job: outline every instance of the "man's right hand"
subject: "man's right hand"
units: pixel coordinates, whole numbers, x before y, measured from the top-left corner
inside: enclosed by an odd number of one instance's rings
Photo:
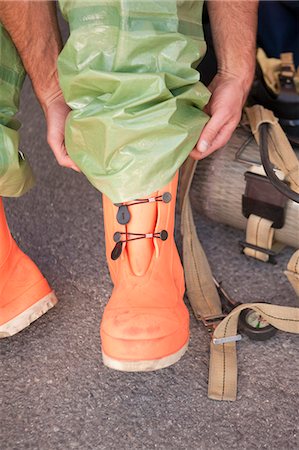
[[[60,90],[60,92],[42,105],[45,114],[47,126],[47,141],[52,150],[59,165],[72,169],[80,173],[80,170],[76,164],[72,161],[67,152],[64,140],[66,119],[70,111],[70,109],[66,103]]]
[[[65,129],[65,121],[70,110],[65,102],[59,85],[57,71],[57,59],[62,47],[62,41],[58,25],[56,11],[56,2],[46,0],[34,2],[30,1],[18,1],[0,0],[0,20],[10,35],[19,53],[26,71],[31,79],[35,94],[42,107],[45,114],[47,125],[47,140],[59,164],[77,171],[80,171],[76,164],[68,156],[64,141]]]

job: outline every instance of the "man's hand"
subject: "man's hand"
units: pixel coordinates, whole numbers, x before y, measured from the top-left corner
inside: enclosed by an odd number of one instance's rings
[[[64,141],[65,129],[65,122],[70,110],[70,109],[66,103],[61,92],[58,93],[58,94],[47,101],[45,105],[42,105],[46,119],[47,125],[47,141],[53,152],[59,165],[72,169],[80,173],[80,170],[67,154],[67,152]]]
[[[249,88],[243,84],[241,80],[232,75],[226,74],[217,74],[209,86],[209,89],[212,93],[210,100],[204,110],[211,118],[204,128],[198,141],[196,146],[191,153],[192,158],[199,160],[204,158],[216,150],[224,146],[229,140],[241,117],[242,108],[246,100]]]
[[[231,136],[240,119],[243,106],[246,100],[253,79],[255,66],[257,16],[258,0],[251,0],[246,2],[241,0],[208,0],[207,5],[210,19],[213,41],[217,60],[218,72],[209,87],[212,95],[204,111],[211,117],[203,130],[196,146],[190,154],[194,159],[202,159],[226,144]]]
[[[70,110],[63,99],[58,80],[57,69],[57,59],[62,47],[62,42],[56,16],[56,2],[47,0],[32,1],[24,0],[18,1],[0,0],[0,20],[8,31],[19,53],[25,68],[32,82],[33,88],[37,98],[43,109],[47,123],[47,140],[58,162],[62,166],[80,171],[76,165],[71,160],[67,153],[64,142],[64,131],[66,118]]]

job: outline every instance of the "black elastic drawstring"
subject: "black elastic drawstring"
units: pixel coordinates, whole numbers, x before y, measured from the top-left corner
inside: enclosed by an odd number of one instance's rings
[[[116,243],[111,253],[112,260],[118,259],[122,252],[122,247],[124,243],[136,240],[147,238],[156,238],[160,239],[164,241],[168,238],[168,234],[167,230],[162,230],[161,232],[151,233],[142,233],[120,232],[115,232],[113,238]],[[114,205],[118,207],[117,217],[118,224],[125,225],[130,221],[131,215],[128,207],[132,206],[146,203],[159,202],[169,203],[171,201],[172,197],[171,193],[166,192],[162,194],[154,197],[150,197],[145,199],[136,199],[131,202],[121,203],[117,203]],[[121,239],[122,235],[126,235],[126,239]],[[128,235],[135,236],[131,238],[127,238]]]
[[[111,253],[111,256],[112,260],[116,260],[121,255],[122,251],[122,245],[127,242],[133,241],[146,238],[156,238],[160,239],[164,242],[168,237],[168,233],[165,229],[160,232],[152,233],[134,233],[118,232],[114,233],[114,234],[113,238],[116,243],[116,244]],[[124,239],[122,241],[121,236],[122,235],[127,235],[125,236],[131,235],[136,237]]]
[[[171,201],[172,197],[171,193],[167,192],[166,192],[161,195],[156,196],[143,199],[136,199],[131,202],[119,203],[114,204],[118,207],[118,209],[117,216],[116,216],[118,223],[122,225],[126,225],[130,220],[131,216],[131,214],[129,210],[129,207],[141,204],[156,202],[161,202],[168,203]]]

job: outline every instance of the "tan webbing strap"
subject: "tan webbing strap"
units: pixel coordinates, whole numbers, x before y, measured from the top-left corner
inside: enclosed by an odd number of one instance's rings
[[[276,58],[268,58],[263,49],[258,48],[257,53],[257,61],[260,66],[262,70],[264,79],[267,85],[274,93],[279,94],[279,75],[280,71],[281,63],[280,59]]]
[[[298,296],[299,296],[299,248],[291,257],[287,267],[287,270],[284,272],[295,291]]]
[[[278,95],[280,94],[279,77],[282,76],[287,76],[293,78],[296,88],[298,94],[299,92],[299,67],[298,65],[296,73],[293,62],[293,54],[287,54],[286,58],[283,53],[280,59],[276,58],[268,58],[264,51],[260,48],[258,48],[257,53],[257,60],[262,70],[264,79],[269,89]],[[284,68],[291,69],[286,71],[280,69],[285,69]]]
[[[244,309],[251,308],[258,312],[262,317],[274,326],[285,331],[299,333],[299,308],[294,308],[255,303],[256,304],[245,304],[237,307],[227,316],[221,322],[214,331],[211,347],[209,378],[209,397],[218,400],[235,400],[237,392],[237,368],[236,337],[239,313]],[[182,167],[180,188],[182,213],[181,228],[183,236],[183,256],[187,289],[189,300],[197,318],[206,319],[210,316],[221,315],[221,304],[207,259],[198,239],[193,219],[189,196],[189,191],[197,162],[189,158]]]
[[[271,111],[264,108],[260,105],[255,105],[250,108],[245,108],[246,113],[249,120],[250,126],[258,144],[259,142],[259,128],[262,123],[267,123],[270,125],[268,131],[268,145],[270,162],[282,171],[285,176],[285,180],[289,183],[292,190],[299,193],[299,162],[285,134],[278,123],[278,122],[274,115]]]
[[[253,245],[270,250],[272,247],[274,234],[274,230],[272,227],[273,222],[255,215],[251,214],[248,219],[247,223],[246,232],[246,242]],[[265,262],[269,261],[269,255],[260,251],[248,247],[244,248],[244,252],[246,255]]]
[[[294,62],[293,53],[291,52],[285,52],[280,54],[281,63],[284,65],[290,65],[293,69],[294,67]]]
[[[210,267],[203,249],[198,239],[189,198],[189,192],[193,176],[197,162],[191,158],[188,158],[182,167],[181,171],[180,190],[181,214],[181,231],[183,238],[183,260],[188,297],[197,320],[201,318],[207,320],[222,314],[221,304],[217,290],[214,283]]]
[[[281,75],[287,77],[293,77],[295,72],[295,68],[293,56],[293,53],[289,52],[287,53],[282,53],[280,54],[281,66]]]
[[[278,253],[280,251],[284,248],[284,244],[280,243],[274,241],[274,235],[275,231],[272,226],[273,222],[264,218],[251,214],[247,220],[246,231],[246,242],[255,246],[274,251]],[[249,247],[244,247],[244,253],[248,256],[252,257],[261,261],[265,262],[269,261],[269,254],[253,249]]]
[[[260,303],[241,305],[237,307],[218,325],[214,333],[211,343],[209,382],[208,397],[214,399],[235,401],[237,394],[237,367],[236,342],[221,343],[215,344],[215,339],[219,339],[228,338],[237,334],[238,321],[240,312],[245,309],[250,308],[257,312],[269,323],[280,330],[295,333],[299,333],[299,308],[287,307]]]

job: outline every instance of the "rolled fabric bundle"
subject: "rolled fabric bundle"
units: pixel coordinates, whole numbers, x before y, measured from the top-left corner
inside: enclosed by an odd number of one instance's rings
[[[66,144],[68,153],[93,185],[116,203],[130,200],[147,195],[167,184],[173,177],[196,143],[202,129],[208,118],[202,110],[209,98],[209,91],[199,81],[199,75],[195,68],[206,50],[201,23],[202,1],[189,1],[166,0],[160,1],[108,0],[60,0],[60,6],[63,14],[70,26],[70,36],[59,58],[58,64],[60,83],[66,100],[72,110],[66,122]]]

